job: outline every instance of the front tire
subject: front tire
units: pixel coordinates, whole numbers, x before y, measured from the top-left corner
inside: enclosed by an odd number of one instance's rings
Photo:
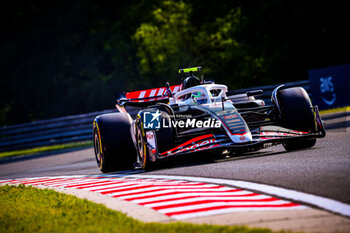
[[[94,149],[96,161],[99,168],[103,173],[119,170],[123,170],[131,168],[135,157],[136,153],[132,140],[130,132],[131,118],[125,113],[111,113],[98,116],[94,122],[93,131]]]
[[[285,142],[282,144],[286,151],[291,151],[303,149],[309,148],[313,147],[316,143],[316,139],[309,139],[305,140],[293,140],[286,142]]]
[[[311,133],[316,132],[316,123],[315,116],[310,99],[307,93],[304,88],[298,87],[289,88],[278,90],[278,100],[281,112],[281,117],[280,119],[282,126],[293,130],[307,132]],[[316,142],[316,139],[294,139],[287,141],[282,144],[287,151],[291,151],[296,150],[309,148],[314,146]]]

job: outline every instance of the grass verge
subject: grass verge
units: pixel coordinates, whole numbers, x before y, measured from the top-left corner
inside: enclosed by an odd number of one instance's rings
[[[98,204],[69,195],[63,194],[47,189],[38,189],[22,185],[16,186],[5,185],[7,186],[0,186],[0,232],[84,232],[120,232],[124,233],[133,232],[151,233],[164,232],[198,232],[203,233],[210,232],[271,233],[272,231],[264,229],[242,227],[203,225],[196,225],[184,223],[170,223],[166,224],[156,223],[143,223],[128,217],[125,214],[108,209],[104,205]]]
[[[12,156],[24,155],[28,155],[46,152],[62,150],[67,149],[80,148],[89,147],[93,145],[92,141],[90,140],[91,141],[77,142],[69,143],[65,144],[48,146],[34,148],[21,150],[5,152],[0,152],[0,158]]]

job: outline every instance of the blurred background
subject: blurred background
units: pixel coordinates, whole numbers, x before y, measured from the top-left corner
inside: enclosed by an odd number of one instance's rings
[[[0,126],[89,112],[112,108],[119,92],[163,86],[167,80],[172,84],[179,84],[181,80],[177,72],[179,68],[201,65],[204,69],[202,73],[205,79],[225,84],[232,89],[302,80],[308,79],[307,70],[350,63],[350,15],[344,1],[288,1],[280,0],[258,1],[237,0],[225,1],[194,0],[174,1],[155,0],[103,1],[83,0],[73,1],[43,1],[13,0],[1,5],[0,70]]]

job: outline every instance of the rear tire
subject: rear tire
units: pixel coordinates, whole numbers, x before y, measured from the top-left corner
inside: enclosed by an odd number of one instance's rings
[[[288,88],[278,91],[278,100],[281,111],[281,125],[289,129],[306,132],[316,132],[316,122],[314,113],[310,99],[307,93],[303,88],[299,87],[294,87],[292,88]],[[309,148],[315,145],[317,139],[297,139],[293,140],[290,140],[283,143],[284,148],[288,151],[297,150],[302,149]]]
[[[95,158],[98,166],[101,171],[105,173],[118,170],[123,170],[131,168],[134,161],[136,157],[136,153],[135,148],[133,144],[130,132],[131,118],[125,113],[111,113],[98,116],[95,120],[93,129]]]
[[[135,164],[135,168],[141,168],[148,171],[158,169],[160,166],[161,161],[154,157],[151,160],[150,150],[146,144],[147,140],[146,135],[146,129],[142,128],[143,124],[141,124],[142,118],[138,117],[135,122],[135,135],[137,154],[137,160]],[[156,143],[156,149],[158,153],[165,152],[173,147],[174,143],[174,135],[172,127],[164,128],[161,125],[160,129],[154,130],[154,134]],[[166,125],[170,125],[170,117],[168,113],[164,111],[160,111],[161,115],[160,117],[161,122],[165,121]],[[154,112],[156,109],[147,109],[137,115],[143,116],[143,112]]]
[[[135,123],[136,130],[135,133],[137,156],[137,160],[134,168],[143,169],[148,171],[153,170],[157,168],[157,161],[151,161],[150,157],[150,153],[148,148],[146,144],[147,139],[146,138],[146,134],[144,130],[141,125],[140,119],[138,118]]]

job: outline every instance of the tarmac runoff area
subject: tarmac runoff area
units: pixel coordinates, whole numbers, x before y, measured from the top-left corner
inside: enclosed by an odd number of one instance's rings
[[[313,232],[350,232],[350,205],[324,198],[272,186],[250,183],[250,182],[192,177],[144,175],[130,175],[126,176],[114,175],[101,175],[99,176],[82,176],[48,177],[6,180],[0,181],[1,184],[21,184],[32,185],[38,188],[47,188],[102,204],[111,209],[122,212],[135,219],[145,222],[155,222],[166,223],[179,221],[197,224],[233,225],[245,225],[251,227],[269,228],[274,231]]]

